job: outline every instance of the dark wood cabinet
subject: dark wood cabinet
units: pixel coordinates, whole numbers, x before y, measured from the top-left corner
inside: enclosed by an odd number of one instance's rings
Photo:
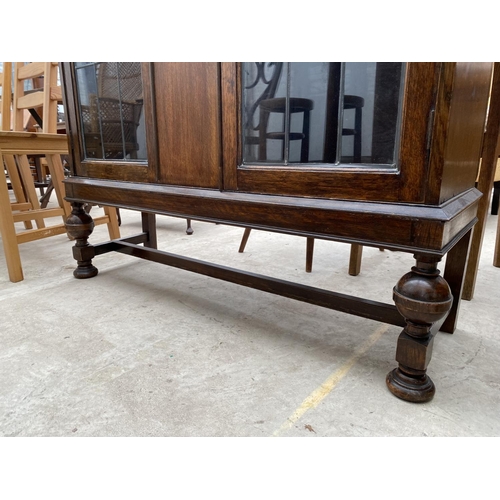
[[[455,331],[465,266],[480,193],[474,188],[485,126],[493,63],[157,63],[62,63],[66,118],[71,151],[72,174],[66,181],[67,199],[74,205],[66,226],[75,240],[76,277],[85,278],[98,274],[91,259],[105,252],[118,251],[361,316],[404,326],[397,348],[398,367],[387,378],[388,387],[396,396],[412,401],[427,401],[434,395],[434,385],[426,373],[436,330]],[[176,256],[156,249],[154,219],[156,213],[392,249],[415,254],[416,264],[394,287],[395,306],[294,284]],[[94,246],[88,243],[93,221],[83,209],[85,201],[142,211],[144,232],[135,237]],[[444,277],[439,275],[438,262],[448,253]]]

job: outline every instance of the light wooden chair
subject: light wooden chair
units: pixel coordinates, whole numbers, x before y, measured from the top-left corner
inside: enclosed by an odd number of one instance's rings
[[[13,94],[12,131],[27,131],[47,133],[58,133],[58,105],[62,103],[62,90],[58,77],[58,63],[52,62],[14,62],[13,67]],[[42,207],[48,203],[54,185],[47,179],[49,171],[46,159],[42,156],[37,155],[29,159],[35,176],[36,187],[40,189],[40,194],[44,195],[45,188],[47,188],[47,194],[42,202]]]
[[[64,200],[64,169],[60,155],[68,155],[68,143],[66,134],[57,134],[57,105],[60,92],[54,84],[57,80],[57,63],[14,63],[14,90],[11,106],[13,129],[0,131],[0,231],[10,280],[15,283],[24,279],[18,245],[27,242],[59,234],[66,233],[65,222],[71,211],[69,203]],[[34,155],[44,157],[57,200],[51,208],[41,206],[35,187],[35,182],[28,158]],[[107,224],[110,238],[115,239],[120,237],[116,209],[111,207],[103,207],[105,215],[94,219],[95,224]],[[41,132],[33,133],[15,129],[24,127],[25,122],[24,113],[28,109],[39,110],[43,116]],[[44,87],[30,94],[25,92],[22,80],[36,77],[44,77]],[[58,224],[46,225],[45,220],[58,216],[62,217],[62,222]],[[10,88],[4,76],[3,95],[7,95],[6,89]],[[19,231],[15,225],[20,222],[24,223],[24,231]],[[37,227],[33,228],[32,221]]]
[[[470,248],[462,293],[462,299],[469,300],[473,298],[478,271],[487,217],[490,205],[495,178],[498,160],[500,156],[500,62],[495,62],[492,81],[488,114],[477,181],[477,189],[483,193],[478,203],[477,217],[479,221],[475,224],[471,240]],[[500,268],[500,256],[498,255],[500,246],[500,226],[497,231],[496,246],[493,265]]]
[[[66,233],[65,222],[71,212],[70,205],[64,199],[63,177],[64,173],[60,154],[67,154],[67,140],[64,134],[35,134],[24,132],[0,132],[0,161],[6,168],[0,168],[0,231],[10,280],[15,283],[24,279],[19,251],[19,244],[61,234]],[[57,206],[53,208],[41,208],[36,194],[34,182],[27,157],[31,154],[45,154],[57,199]],[[93,218],[95,224],[107,223],[110,239],[120,238],[116,209],[109,207],[104,207],[105,216]],[[13,186],[17,184],[19,191],[26,193],[24,200],[16,197],[16,189],[12,189],[13,201],[8,189],[7,174]],[[37,227],[20,231],[16,230],[15,223],[35,221]],[[59,216],[63,219],[61,223],[47,226],[44,220]]]
[[[2,65],[2,70],[0,73],[0,85],[2,94],[1,97],[0,111],[1,115],[0,126],[0,130],[10,130],[11,122],[11,114],[12,92],[11,86],[12,84],[12,62],[4,62]]]
[[[26,111],[32,110],[41,111],[41,115],[42,123],[41,132],[46,133],[57,133],[57,111],[58,103],[62,101],[62,92],[61,87],[58,83],[58,63],[50,62],[32,62],[28,63],[18,62],[14,62],[14,69],[13,112],[13,131],[23,131],[25,128],[25,123]],[[33,81],[38,78],[43,78],[43,88],[36,88],[36,86],[31,90],[26,90],[25,81]]]

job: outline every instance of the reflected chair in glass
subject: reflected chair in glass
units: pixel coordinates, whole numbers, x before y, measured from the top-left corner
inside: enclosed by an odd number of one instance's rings
[[[85,137],[86,154],[88,158],[123,159],[128,158],[132,159],[136,158],[139,147],[137,139],[137,130],[143,106],[142,97],[141,74],[140,63],[100,63],[97,68],[97,93],[89,96],[89,106],[82,105],[82,121]]]
[[[274,67],[273,75],[267,80],[265,74],[265,63],[256,63],[257,74],[253,82],[244,88],[248,90],[255,88],[260,82],[266,84],[261,94],[254,102],[247,113],[245,130],[258,132],[257,135],[247,133],[244,138],[245,146],[258,145],[257,161],[268,162],[267,145],[269,140],[278,140],[282,142],[281,149],[281,158],[285,159],[285,150],[289,141],[301,141],[300,154],[300,163],[308,163],[309,159],[310,125],[310,114],[314,107],[314,102],[310,99],[295,97],[275,97],[282,72],[283,62],[267,63],[269,67]],[[352,162],[361,163],[362,127],[362,109],[364,105],[364,100],[361,96],[349,95],[344,95],[343,104],[343,110],[354,110],[354,124],[352,128],[342,127],[342,136],[353,136],[353,153]],[[326,136],[331,140],[325,139],[324,160],[334,163],[336,159],[336,146],[331,147],[336,141],[338,130],[338,123],[337,108],[335,104],[329,103]],[[349,274],[354,275],[359,274],[362,246],[352,244],[349,268]],[[308,237],[306,244],[306,272],[311,272],[314,252],[314,239]],[[335,75],[335,67],[338,63],[330,63],[329,86],[329,91],[335,95],[340,81]],[[272,113],[283,114],[282,127],[280,131],[268,131],[270,117]],[[302,128],[301,132],[287,130],[287,118],[290,124],[292,115],[302,113]],[[243,254],[252,228],[245,228],[238,252]],[[254,116],[259,109],[259,120],[257,125],[253,125]]]
[[[282,159],[285,159],[285,150],[288,141],[301,141],[300,162],[307,162],[309,157],[310,112],[313,108],[313,100],[295,97],[276,97],[282,73],[283,63],[279,62],[268,63],[258,62],[256,66],[256,75],[254,81],[245,87],[246,92],[255,89],[260,85],[264,88],[247,111],[245,128],[246,132],[244,140],[246,147],[258,146],[257,161],[268,162],[267,144],[269,140],[276,140],[281,141],[282,145],[281,149]],[[298,113],[302,114],[302,132],[290,132],[286,123],[291,121],[291,116]],[[274,131],[269,129],[270,118],[273,113],[282,114],[282,130]],[[274,69],[269,80],[266,76],[266,67]],[[258,117],[258,123],[254,125],[255,117]]]

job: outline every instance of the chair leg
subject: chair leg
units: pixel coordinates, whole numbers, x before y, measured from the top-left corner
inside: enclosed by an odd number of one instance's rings
[[[191,226],[191,219],[186,219],[187,226],[186,233],[188,235],[192,235],[194,231],[193,230]]]
[[[118,239],[120,238],[120,231],[119,227],[118,220],[117,208],[108,206],[104,206],[103,209],[105,213],[109,220],[107,223],[109,236],[111,240]]]
[[[362,254],[363,246],[358,244],[351,244],[351,248],[349,265],[349,269],[348,273],[352,276],[356,276],[360,273]]]
[[[305,269],[308,273],[312,272],[313,255],[314,249],[314,238],[310,237],[307,237],[306,240],[306,269]]]
[[[5,165],[7,172],[15,198],[18,203],[28,203],[22,184],[18,169],[13,155],[5,155],[4,157]],[[24,221],[24,225],[25,229],[33,229],[33,224],[29,221]]]
[[[495,183],[494,181],[494,188],[492,198],[491,215],[498,215],[499,204],[500,198],[500,181],[496,181]]]
[[[499,216],[497,223],[496,237],[495,242],[494,255],[493,266],[500,268],[500,218]]]
[[[240,245],[238,252],[241,253],[243,253],[247,243],[251,230],[250,228],[245,228],[244,232]]]
[[[41,191],[42,196],[40,198],[40,204],[41,208],[45,208],[47,207],[50,200],[50,197],[54,189],[53,183],[54,182],[50,181],[46,191],[43,194]]]
[[[54,192],[55,192],[58,204],[64,211],[63,220],[64,223],[71,213],[71,206],[65,199],[65,194],[63,182],[64,182],[64,169],[60,154],[47,154],[46,158],[50,174]]]
[[[26,189],[26,195],[34,210],[40,210],[40,205],[33,181],[33,178],[31,172],[27,155],[17,155],[17,160],[20,176],[22,180],[24,188]],[[42,213],[38,213],[34,218],[36,225],[38,229],[45,228],[44,216]]]
[[[18,282],[24,279],[17,239],[11,207],[10,197],[9,195],[5,173],[3,168],[0,168],[0,233],[3,245],[10,282]],[[0,161],[2,157],[0,154]]]

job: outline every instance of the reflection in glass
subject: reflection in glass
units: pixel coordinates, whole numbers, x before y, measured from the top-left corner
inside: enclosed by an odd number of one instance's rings
[[[243,106],[242,111],[243,145],[243,163],[287,165],[299,163],[322,164],[337,164],[342,163],[392,165],[396,163],[398,137],[397,133],[401,110],[403,63],[342,63],[336,62],[280,63],[242,63]]]
[[[143,160],[147,158],[146,153],[143,105],[143,94],[141,72],[141,62],[101,62],[99,63],[75,63],[77,87],[82,123],[85,157],[95,159],[132,159]]]

